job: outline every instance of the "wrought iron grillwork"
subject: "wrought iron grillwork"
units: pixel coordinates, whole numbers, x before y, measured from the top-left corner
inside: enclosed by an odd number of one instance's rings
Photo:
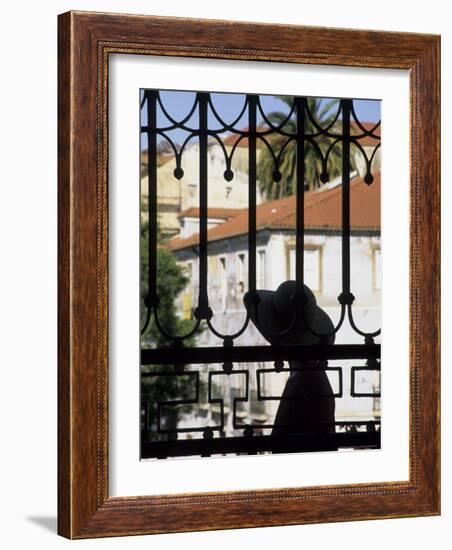
[[[193,455],[207,456],[218,453],[292,452],[335,449],[339,447],[380,447],[379,421],[335,422],[329,432],[276,435],[260,435],[262,428],[275,428],[271,420],[245,425],[240,422],[240,410],[250,399],[250,369],[237,368],[237,363],[273,362],[273,367],[254,370],[257,402],[281,400],[281,396],[267,396],[261,390],[262,377],[267,373],[291,373],[301,369],[293,366],[285,367],[283,362],[301,360],[307,364],[301,370],[313,368],[336,373],[339,381],[334,397],[340,398],[343,394],[343,375],[341,367],[328,367],[328,360],[360,360],[366,363],[352,368],[350,394],[353,398],[368,397],[380,398],[379,393],[360,392],[355,389],[355,373],[360,370],[380,371],[380,346],[374,339],[381,334],[379,328],[369,333],[358,326],[354,318],[350,271],[350,194],[351,148],[356,148],[362,156],[366,166],[364,180],[367,185],[373,184],[372,163],[380,144],[378,129],[380,122],[368,129],[358,120],[352,99],[342,99],[332,121],[324,128],[315,118],[306,97],[295,96],[286,119],[276,126],[265,114],[260,95],[248,94],[240,113],[232,123],[225,122],[216,109],[210,93],[198,92],[188,113],[181,121],[175,120],[167,110],[158,90],[143,90],[141,109],[146,112],[146,123],[141,125],[141,133],[147,137],[147,167],[149,235],[148,244],[148,291],[144,301],[146,312],[142,335],[154,324],[167,341],[167,346],[141,349],[141,365],[161,365],[160,369],[142,374],[142,381],[169,378],[190,380],[192,391],[191,397],[170,399],[156,403],[156,437],[150,438],[149,403],[143,403],[141,458]],[[175,162],[174,177],[179,180],[184,177],[183,156],[191,140],[197,140],[199,147],[199,291],[192,329],[183,335],[169,333],[160,321],[157,285],[157,152],[158,139],[167,142],[174,154]],[[208,289],[208,140],[214,140],[222,149],[226,167],[223,176],[226,181],[232,181],[234,177],[232,162],[239,143],[245,139],[248,146],[248,286],[246,316],[241,327],[232,334],[223,334],[213,324]],[[296,176],[297,186],[296,201],[296,223],[294,316],[281,332],[271,334],[260,326],[257,307],[259,299],[256,277],[256,195],[257,145],[259,140],[270,153],[274,164],[273,179],[278,182],[281,178],[281,157],[285,148],[293,143],[296,149]],[[320,181],[327,182],[329,157],[337,147],[341,149],[342,171],[341,292],[337,298],[341,314],[336,324],[329,332],[319,333],[311,326],[304,307],[304,257],[305,225],[304,213],[305,157],[308,145],[313,148],[321,163]],[[207,405],[216,411],[215,416],[217,421],[201,427],[171,425],[169,412],[179,407],[200,405],[200,371],[187,369],[187,365],[209,365],[207,373]],[[225,400],[214,396],[215,379],[227,378],[232,374],[243,375],[245,382],[243,394],[231,398],[232,427],[241,435],[225,438]],[[281,341],[301,318],[318,345],[284,345]],[[247,329],[252,317],[260,332],[272,342],[271,346],[237,346],[236,341]],[[197,333],[202,326],[223,341],[220,347],[186,347],[185,343]],[[362,344],[334,345],[330,342],[347,320],[352,328],[362,339]],[[180,147],[170,136],[172,130],[183,130],[188,134]],[[369,157],[360,141],[370,136],[377,143]],[[233,134],[237,138],[229,153],[224,143],[224,136]],[[276,151],[271,140],[276,134],[285,141]],[[327,137],[330,145],[322,149],[318,143],[319,137]],[[182,439],[182,434],[202,433],[202,438]],[[239,129],[236,125],[247,116],[247,129]],[[289,131],[286,124],[291,120],[296,120],[295,132]],[[157,124],[159,109],[166,119],[165,124]],[[305,121],[309,121],[313,131],[307,132]],[[258,127],[258,116],[264,122],[265,128]],[[315,395],[306,398],[322,399],[322,395]],[[351,124],[359,130],[352,134]]]

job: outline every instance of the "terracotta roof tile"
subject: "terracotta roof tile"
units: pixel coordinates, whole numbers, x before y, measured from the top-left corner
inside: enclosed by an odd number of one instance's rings
[[[377,138],[373,138],[372,136],[365,136],[359,139],[359,143],[363,146],[369,146],[374,147],[379,144],[379,139],[381,135],[381,124],[375,129],[376,123],[374,122],[360,122],[361,126],[368,132],[372,132],[373,135],[377,136]],[[351,135],[361,135],[364,133],[353,120],[351,123]]]
[[[368,186],[361,178],[355,178],[350,185],[350,200],[351,230],[380,230],[380,173],[376,173],[372,184]],[[313,191],[305,193],[305,228],[327,231],[340,230],[342,226],[341,185],[332,189],[323,191]],[[296,197],[292,195],[278,200],[266,202],[257,206],[256,213],[256,222],[258,231],[265,228],[276,229],[295,229],[296,223]],[[208,238],[209,242],[245,234],[248,232],[248,209],[242,209],[239,214],[208,231]],[[199,244],[199,236],[196,234],[186,238],[175,237],[167,244],[171,249],[176,250]]]
[[[359,143],[364,146],[374,146],[378,145],[381,132],[381,125],[375,128],[377,122],[369,122],[360,122],[361,126],[368,132],[373,131],[372,133],[378,137],[374,138],[371,136],[365,136],[359,139]],[[238,134],[230,133],[222,138],[223,142],[226,146],[233,146],[240,137]],[[361,135],[365,132],[358,126],[356,122],[352,121],[351,124],[351,135]],[[248,138],[244,137],[239,141],[238,147],[248,147]],[[268,130],[268,126],[260,126],[257,130],[262,132]],[[262,141],[258,139],[257,144],[258,147],[262,146]],[[243,132],[247,132],[248,128],[246,127],[241,130]]]
[[[243,209],[231,208],[225,208],[213,207],[208,209],[208,217],[210,218],[229,219],[243,213]],[[177,218],[190,217],[199,217],[199,207],[191,207],[178,214]]]
[[[240,139],[240,135],[235,133],[231,133],[222,137],[222,140],[225,146],[232,146]],[[244,136],[240,141],[237,146],[238,147],[242,148],[248,147],[248,137]],[[256,128],[258,132],[262,132],[268,130],[268,126],[260,126]],[[257,140],[256,147],[261,148],[263,144],[261,140]],[[241,129],[242,132],[248,132],[248,126]]]

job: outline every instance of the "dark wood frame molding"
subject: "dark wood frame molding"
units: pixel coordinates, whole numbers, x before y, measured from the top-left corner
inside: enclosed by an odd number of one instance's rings
[[[432,35],[246,23],[83,12],[70,12],[59,16],[58,195],[59,220],[58,273],[59,311],[58,324],[59,472],[58,532],[65,537],[74,538],[202,530],[430,515],[440,514],[439,336],[440,154],[440,37]],[[406,69],[410,72],[411,137],[410,230],[410,481],[348,485],[138,497],[108,497],[108,238],[107,119],[108,60],[111,53],[178,56]]]

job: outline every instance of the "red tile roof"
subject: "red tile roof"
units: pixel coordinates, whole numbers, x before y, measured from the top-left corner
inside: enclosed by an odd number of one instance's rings
[[[378,138],[374,138],[371,136],[365,136],[359,139],[359,143],[363,146],[369,146],[374,147],[379,144],[379,139],[381,135],[381,124],[375,129],[376,122],[360,122],[361,126],[368,132],[372,132]],[[351,123],[351,135],[360,135],[364,133],[360,127],[356,124],[353,120]]]
[[[222,140],[225,146],[232,146],[241,138],[240,134],[230,133],[223,137]],[[248,147],[248,137],[244,136],[240,141],[237,146],[238,148]],[[257,132],[262,132],[268,130],[268,126],[257,127]],[[256,148],[261,148],[263,144],[259,138],[256,143]],[[241,129],[242,132],[247,132],[249,127],[246,127]]]
[[[224,208],[215,207],[211,208],[208,208],[208,218],[229,219],[235,217],[238,215],[243,213],[243,209],[231,208]],[[199,207],[191,207],[178,214],[177,218],[192,217],[199,217]]]
[[[350,185],[350,203],[351,231],[380,231],[380,172],[374,175],[374,182],[368,186],[361,177],[353,179]],[[305,229],[328,231],[340,230],[342,226],[342,191],[340,185],[331,190],[305,192]],[[292,195],[281,199],[267,202],[258,205],[256,210],[257,230],[268,229],[296,229],[296,197]],[[208,231],[208,238],[209,242],[246,234],[248,230],[248,209],[244,208],[236,216]],[[196,234],[186,238],[173,238],[168,244],[169,248],[177,250],[198,244],[200,237]]]
[[[361,126],[368,132],[373,131],[372,133],[378,137],[374,138],[371,136],[365,136],[359,139],[359,143],[363,146],[370,146],[374,147],[378,145],[381,132],[381,125],[375,128],[377,122],[360,122]],[[240,137],[238,134],[231,133],[222,138],[225,146],[233,146]],[[365,132],[353,121],[351,123],[351,135],[361,135]],[[244,136],[236,147],[248,147],[248,138]],[[256,129],[261,132],[268,130],[268,126],[263,126]],[[257,147],[261,147],[263,145],[261,140],[257,140]],[[247,132],[248,130],[247,126],[240,131]]]

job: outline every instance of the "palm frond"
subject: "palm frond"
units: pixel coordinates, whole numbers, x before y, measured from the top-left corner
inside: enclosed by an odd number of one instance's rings
[[[257,169],[257,175],[261,191],[266,198],[270,200],[295,193],[296,189],[296,145],[294,141],[283,147],[288,138],[275,133],[270,135],[267,139],[279,161],[279,165],[275,166],[273,157],[266,147],[262,148]],[[339,99],[326,100],[310,97],[307,101],[311,116],[318,126],[325,128],[332,124],[336,117],[339,106]],[[318,188],[321,184],[320,175],[323,171],[323,161],[315,147],[307,141],[305,152],[305,187],[309,189]],[[336,144],[330,152],[327,165],[328,174],[330,179],[336,177],[341,173],[342,165],[342,150],[340,144]],[[281,126],[288,117],[288,112],[275,111],[266,116],[274,126]],[[316,139],[321,152],[324,156],[332,143],[332,138],[320,134]],[[284,125],[284,130],[292,134],[296,134],[296,116],[294,112]],[[317,134],[318,130],[307,114],[304,118],[304,129],[307,134]],[[291,109],[293,105],[293,98],[288,96],[276,96]],[[279,172],[281,177],[275,179],[275,172]],[[351,158],[352,167],[354,162]]]

